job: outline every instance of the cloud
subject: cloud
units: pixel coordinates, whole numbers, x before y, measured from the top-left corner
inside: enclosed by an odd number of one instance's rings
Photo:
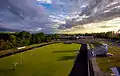
[[[38,2],[43,3],[51,4],[52,2],[52,0],[37,0]]]
[[[104,0],[106,1],[102,0],[87,0],[85,1],[81,0],[80,3],[81,4],[82,4],[80,8],[79,7],[78,9],[80,9],[80,13],[76,15],[78,17],[74,18],[72,18],[73,16],[70,18],[75,19],[73,20],[77,22],[75,23],[74,24],[77,25],[84,25],[90,23],[98,22],[110,20],[116,17],[119,17],[120,16],[119,11],[120,13],[120,1],[118,0]],[[65,25],[61,25],[60,27],[63,26],[61,27],[65,26],[64,29],[65,29],[65,27],[67,28],[66,29],[70,27],[66,27],[67,26],[69,25],[67,24],[63,24]],[[71,26],[72,27],[73,24],[72,23]],[[85,16],[87,17],[82,17]],[[76,9],[77,9],[77,8],[74,8]],[[82,2],[84,3],[81,3]]]
[[[100,23],[106,21],[108,21],[120,16],[119,11],[120,13],[120,1],[118,0],[0,0],[0,24],[3,26],[0,26],[2,28],[7,28],[11,29],[11,28],[15,29],[33,31],[33,32],[40,31],[48,33],[52,33],[56,32],[57,33],[60,31],[71,29],[72,29],[75,27],[80,26],[80,28],[87,27],[87,24],[96,23]],[[95,27],[93,24],[91,27]],[[115,23],[117,21],[116,19]],[[98,26],[97,24],[96,26]]]
[[[99,32],[103,32],[114,31],[118,31],[120,27],[119,25],[120,23],[120,18],[118,17],[107,21],[105,21],[99,22],[86,24],[82,26],[80,25],[73,26],[72,28],[68,28],[60,31],[62,32],[60,33],[88,33]]]
[[[45,7],[39,6],[37,6],[36,3],[38,1],[34,0],[19,0],[19,1],[17,0],[18,1],[15,0],[1,0],[0,2],[0,6],[3,6],[1,7],[0,8],[0,24],[4,25],[1,27],[13,29],[28,30],[32,30],[30,29],[34,30],[35,29],[37,31],[42,31],[39,29],[39,30],[35,28],[41,28],[52,30],[51,31],[52,33],[53,29],[51,29],[52,25],[48,25],[50,26],[47,25],[52,23],[48,20],[49,16],[44,8]],[[17,1],[19,2],[19,4],[16,4]],[[48,0],[47,2],[49,2]],[[42,32],[44,32],[43,30]]]

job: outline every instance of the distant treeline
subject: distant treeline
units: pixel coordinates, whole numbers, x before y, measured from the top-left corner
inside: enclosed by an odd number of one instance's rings
[[[115,40],[119,40],[120,38],[120,34],[118,33],[112,32],[114,31],[108,31],[110,32],[106,32],[96,33],[92,33],[92,37],[93,36],[96,38],[102,38]]]
[[[22,32],[10,33],[5,33],[1,32],[0,35],[0,50],[4,50],[14,48],[28,45],[41,43],[44,42],[48,42],[52,40],[56,40],[58,39],[63,40],[67,40],[65,39],[70,40],[76,39],[77,36],[94,36],[94,38],[101,38],[110,39],[118,41],[120,38],[120,34],[115,33],[111,31],[109,32],[95,33],[90,33],[92,34],[87,33],[83,34],[45,34],[42,32],[34,34],[28,33],[30,32],[23,31]]]
[[[59,39],[59,36],[56,34],[45,34],[42,32],[34,34],[28,33],[30,32],[23,31],[22,32],[10,33],[2,33],[1,31],[0,36],[0,50],[5,50],[18,47],[24,46],[28,45],[41,43],[44,42],[48,42],[52,40]]]

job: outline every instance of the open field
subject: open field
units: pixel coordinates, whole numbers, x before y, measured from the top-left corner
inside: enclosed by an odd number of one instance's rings
[[[103,72],[109,72],[110,73],[111,72],[110,68],[113,67],[120,66],[120,46],[114,46],[109,42],[105,42],[110,45],[109,46],[108,52],[113,54],[113,56],[111,57],[103,57],[97,58],[97,63],[98,61],[99,66]]]
[[[74,63],[74,61],[76,57],[77,54],[76,54],[80,47],[80,45],[78,44],[67,44],[60,43],[56,44],[53,44],[38,48],[33,50],[27,51],[23,53],[16,54],[8,57],[6,57],[2,59],[0,59],[0,76],[68,76],[68,75],[70,72]],[[16,67],[16,70],[12,70],[13,66],[13,65],[16,61],[18,63]]]

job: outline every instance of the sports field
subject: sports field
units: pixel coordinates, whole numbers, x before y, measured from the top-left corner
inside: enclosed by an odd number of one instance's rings
[[[56,43],[58,44],[53,44],[45,46],[32,50],[27,51],[23,53],[16,54],[8,57],[6,57],[2,59],[0,59],[0,76],[68,76],[68,75],[72,68],[79,49],[80,49],[80,45],[78,44],[70,44]],[[17,63],[16,68],[17,69],[13,70],[13,67],[15,63]]]

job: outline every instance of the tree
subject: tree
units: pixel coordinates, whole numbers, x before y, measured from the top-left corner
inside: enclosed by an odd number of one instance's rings
[[[112,38],[112,32],[107,32],[106,35],[108,39]]]
[[[3,50],[4,44],[5,42],[2,38],[0,41],[0,50]]]
[[[23,44],[21,45],[29,45],[30,43],[31,38],[31,34],[29,32],[23,31],[19,33],[18,34],[19,39],[21,39],[21,42],[19,42]]]
[[[12,47],[16,47],[17,43],[16,42],[16,36],[14,35],[10,35],[10,39],[9,37],[11,44],[12,42]]]
[[[46,43],[47,42],[51,41],[51,36],[47,35],[45,38]]]

